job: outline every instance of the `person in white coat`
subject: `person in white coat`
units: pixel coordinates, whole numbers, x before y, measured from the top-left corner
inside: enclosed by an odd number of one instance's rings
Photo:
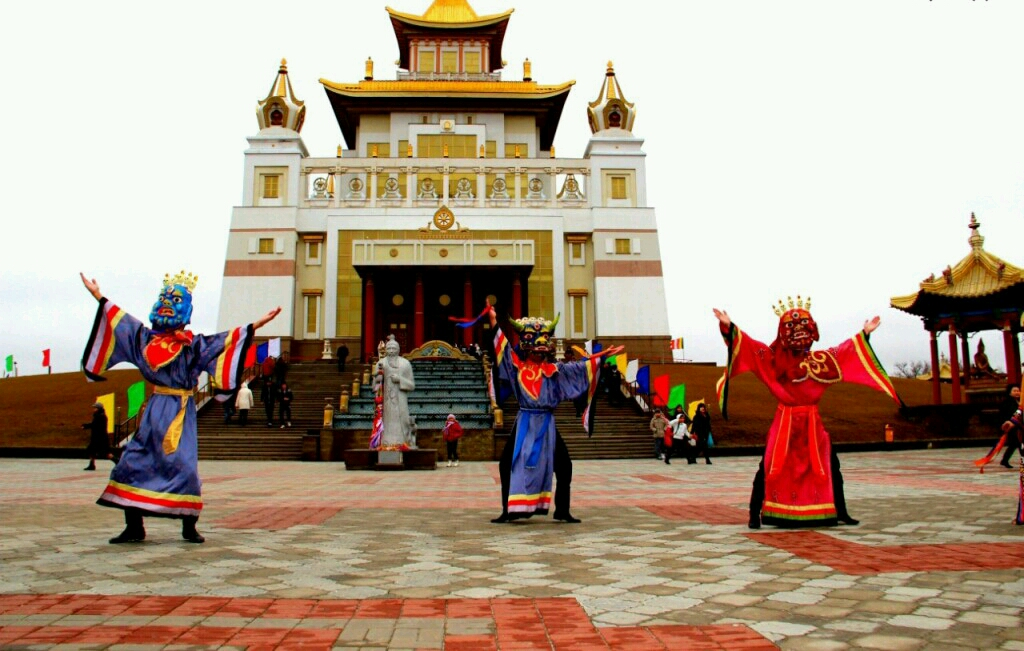
[[[253,393],[248,386],[248,382],[243,382],[239,388],[235,403],[235,406],[239,414],[239,426],[246,426],[247,422],[248,411],[252,408],[254,401]]]

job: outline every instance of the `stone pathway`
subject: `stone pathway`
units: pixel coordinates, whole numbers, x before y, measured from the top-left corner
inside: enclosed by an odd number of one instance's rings
[[[149,648],[495,649],[846,649],[1024,649],[1024,528],[1010,524],[1016,505],[1016,473],[996,467],[981,475],[970,463],[982,450],[936,450],[843,455],[843,467],[850,510],[862,525],[804,531],[748,530],[745,508],[757,458],[720,458],[711,466],[648,460],[575,462],[572,510],[584,523],[570,526],[544,518],[492,526],[499,499],[496,463],[470,463],[431,472],[349,472],[340,464],[277,462],[201,462],[206,507],[199,526],[208,543],[196,546],[180,540],[178,521],[148,518],[146,543],[115,546],[105,543],[124,526],[120,511],[95,506],[106,473],[82,473],[80,461],[0,459],[0,648]]]

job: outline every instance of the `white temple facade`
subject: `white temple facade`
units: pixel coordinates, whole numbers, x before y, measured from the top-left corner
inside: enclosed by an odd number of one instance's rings
[[[259,332],[260,337],[279,337],[292,356],[313,358],[345,341],[353,357],[370,358],[386,335],[393,333],[404,351],[436,338],[458,345],[490,341],[485,325],[456,329],[451,319],[476,317],[488,300],[510,316],[561,317],[555,335],[576,344],[590,339],[625,345],[631,357],[670,358],[667,308],[654,207],[647,205],[644,141],[632,133],[636,109],[623,96],[610,62],[599,97],[586,110],[593,135],[580,158],[557,157],[553,140],[572,81],[543,86],[532,79],[530,61],[524,62],[522,79],[503,80],[501,46],[512,11],[480,17],[465,0],[436,0],[421,17],[387,9],[401,53],[394,79],[377,80],[370,60],[363,80],[342,83],[321,79],[346,146],[326,156],[311,156],[300,135],[307,107],[294,96],[284,60],[267,96],[257,105],[258,134],[248,137],[241,204],[233,209],[217,326],[244,321],[254,304],[280,303],[283,313]]]

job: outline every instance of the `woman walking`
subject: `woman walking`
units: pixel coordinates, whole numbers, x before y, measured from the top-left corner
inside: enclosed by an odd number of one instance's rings
[[[696,438],[696,456],[703,455],[706,463],[710,465],[712,463],[709,457],[709,449],[712,445],[710,416],[709,416],[706,404],[702,402],[699,404],[692,420],[691,431]]]

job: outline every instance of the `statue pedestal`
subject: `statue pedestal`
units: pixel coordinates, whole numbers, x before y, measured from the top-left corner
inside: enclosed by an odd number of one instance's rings
[[[437,466],[437,451],[433,449],[414,449],[402,451],[382,451],[367,449],[346,449],[343,454],[346,470],[435,470]]]

